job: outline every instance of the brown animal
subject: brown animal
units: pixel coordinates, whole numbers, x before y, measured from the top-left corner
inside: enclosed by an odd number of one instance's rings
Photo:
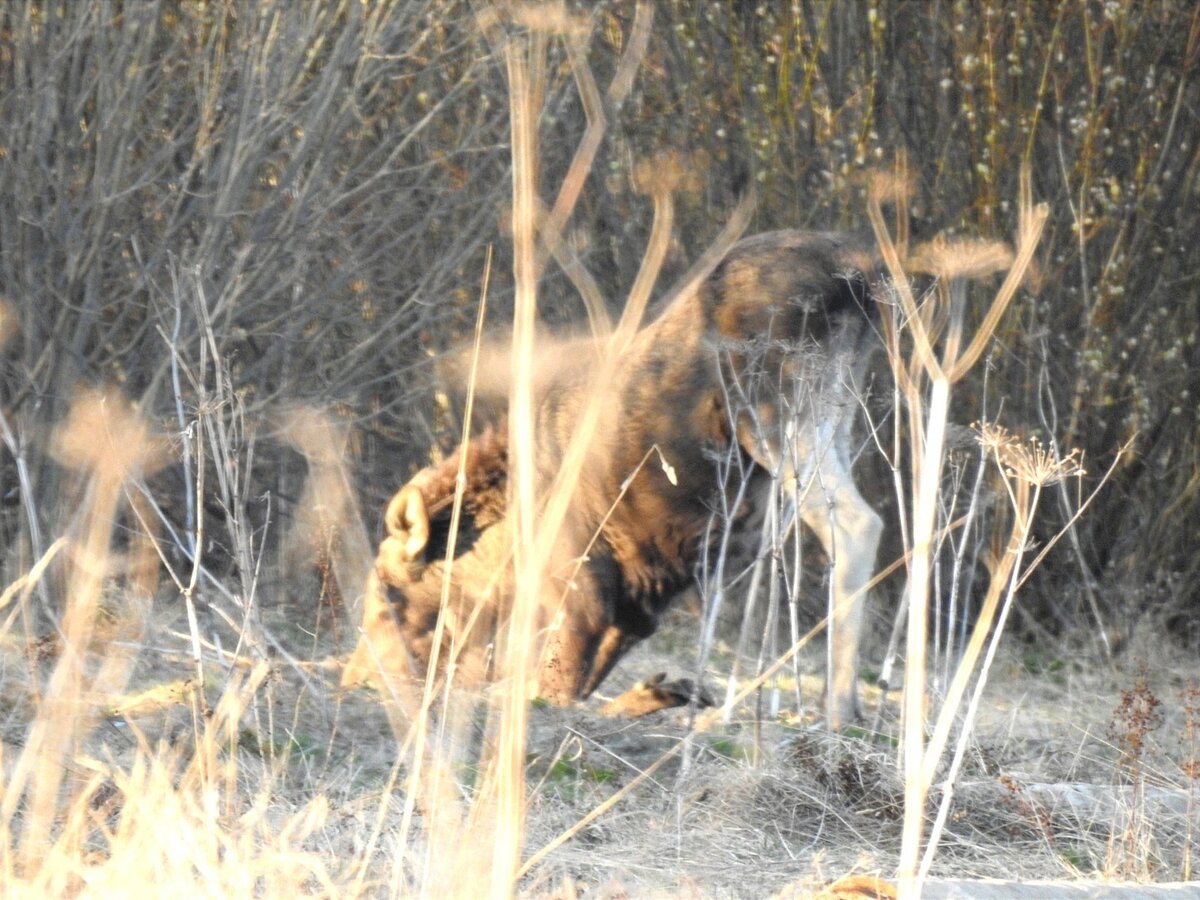
[[[827,720],[834,729],[857,715],[855,676],[865,587],[873,572],[882,521],[858,491],[850,475],[850,433],[861,382],[875,337],[872,316],[882,288],[873,252],[846,234],[781,231],[745,239],[734,246],[708,277],[673,301],[634,337],[602,390],[600,420],[545,579],[545,597],[539,598],[544,639],[537,690],[556,704],[589,696],[628,648],[654,631],[664,611],[677,596],[694,586],[702,565],[732,556],[722,527],[758,536],[772,490],[791,500],[828,553],[833,568]],[[443,649],[454,645],[458,675],[488,678],[496,631],[507,618],[512,592],[511,525],[506,514],[507,444],[503,427],[484,433],[443,464],[420,471],[391,501],[360,643],[343,679],[351,684],[372,668],[423,673],[429,661],[442,592],[454,480],[462,453],[467,454],[464,505],[445,611]],[[548,489],[592,390],[587,352],[574,367],[561,367],[538,391],[538,473]],[[655,447],[666,464],[642,464]]]

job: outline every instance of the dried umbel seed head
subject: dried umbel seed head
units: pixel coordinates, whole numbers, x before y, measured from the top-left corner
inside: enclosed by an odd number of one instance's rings
[[[869,200],[880,205],[887,203],[905,203],[910,200],[914,193],[911,179],[903,176],[894,171],[882,170],[872,170],[865,175],[866,190]]]
[[[283,438],[307,458],[309,463],[332,464],[344,459],[347,441],[346,429],[329,416],[317,410],[309,408],[296,408],[283,414],[280,420],[280,431]]]
[[[155,472],[165,461],[165,447],[162,439],[153,435],[148,424],[118,390],[88,387],[78,389],[66,418],[55,431],[52,446],[53,458],[68,468],[91,473],[106,479],[122,480]]]
[[[977,426],[979,443],[998,460],[1006,475],[1040,486],[1052,484],[1069,477],[1079,477],[1086,474],[1081,462],[1082,451],[1076,448],[1065,456],[1059,456],[1057,452],[1035,437],[1022,440],[1003,427],[992,423],[983,423]]]
[[[638,162],[634,167],[632,178],[634,189],[640,193],[652,195],[681,191],[692,192],[700,190],[702,186],[698,172],[704,167],[700,164],[701,160],[675,151],[667,151]]]
[[[972,240],[949,240],[939,237],[918,247],[909,264],[913,270],[929,273],[941,279],[978,279],[1008,268],[1013,262],[1012,250],[1003,242]]]
[[[482,27],[488,27],[506,19],[517,25],[531,30],[550,34],[586,38],[592,27],[588,16],[571,14],[564,2],[511,2],[504,4],[490,5],[483,8],[478,20]]]

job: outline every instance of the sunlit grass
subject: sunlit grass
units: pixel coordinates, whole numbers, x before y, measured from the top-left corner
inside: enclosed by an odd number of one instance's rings
[[[1146,46],[1190,60],[1200,19],[1193,10],[1125,2],[985,17],[967,4],[950,4],[945,32],[927,36],[950,60],[947,74],[893,58],[888,26],[912,7],[884,3],[860,29],[831,3],[767,10],[747,26],[726,5],[613,8],[594,20],[565,5],[517,6],[511,22],[488,8],[476,23],[488,37],[453,59],[458,34],[420,20],[396,38],[399,3],[322,10],[308,22],[153,6],[140,38],[97,6],[58,27],[34,2],[4,56],[0,344],[6,585],[0,585],[3,744],[0,748],[0,883],[13,896],[180,896],[581,895],[599,882],[691,888],[694,871],[816,866],[822,885],[858,866],[858,851],[882,874],[940,871],[935,849],[956,827],[948,809],[1019,592],[1063,532],[1036,529],[1052,495],[1067,529],[1091,528],[1077,446],[1122,465],[1134,439],[1144,454],[1094,532],[1066,532],[1082,548],[1125,548],[1129,584],[1160,570],[1194,571],[1187,529],[1196,505],[1187,421],[1195,315],[1187,248],[1195,146],[1187,70],[1165,64],[1144,78]],[[902,850],[889,781],[865,782],[868,730],[779,776],[768,739],[778,726],[738,705],[771,679],[785,695],[799,685],[789,663],[820,626],[731,688],[732,708],[652,729],[669,743],[664,752],[630,754],[618,729],[601,756],[567,712],[553,741],[530,733],[546,710],[526,706],[538,639],[533,603],[518,602],[497,687],[481,695],[453,692],[453,677],[365,698],[332,688],[350,631],[311,630],[313,597],[297,594],[298,572],[321,569],[323,597],[357,612],[373,551],[359,503],[368,466],[384,495],[405,479],[387,452],[364,457],[359,438],[395,404],[406,442],[421,443],[410,350],[391,343],[447,339],[479,299],[468,241],[492,232],[494,171],[462,160],[510,140],[514,160],[509,221],[515,249],[512,399],[518,598],[535,598],[589,443],[606,425],[602,404],[589,405],[550,495],[530,492],[539,285],[552,259],[579,293],[590,320],[595,379],[604,383],[652,301],[660,271],[697,259],[672,292],[706,274],[746,227],[862,222],[858,184],[898,210],[883,246],[900,295],[887,339],[900,408],[890,466],[914,491],[901,565],[918,575],[910,600],[906,737],[908,833]],[[1192,696],[1186,753],[1170,757],[1141,724],[1123,729],[1148,755],[1104,769],[1138,785],[1184,787],[1190,799],[1178,868],[1169,828],[1146,817],[1113,832],[1107,870],[1090,842],[1014,803],[985,809],[1046,842],[1073,873],[1189,878],[1193,870],[1197,778]],[[957,652],[942,649],[940,692],[928,702],[922,660],[934,558],[944,547],[966,559],[973,545],[986,576],[976,623]],[[966,511],[945,492],[942,463],[953,386],[974,401],[991,391],[984,369],[1007,391],[1002,416],[1022,438],[984,417],[979,484]],[[930,115],[917,158],[897,172],[873,169],[906,137],[886,117],[910,93]],[[612,245],[631,286],[615,328],[584,252]],[[488,84],[477,63],[489,46],[506,64],[509,133],[486,131]],[[564,120],[554,84],[577,87],[587,127],[568,164],[557,145]],[[676,790],[674,765],[707,729],[723,729],[711,746],[722,759]],[[611,185],[608,232],[587,242],[571,217]],[[396,283],[395,253],[423,242],[427,295]],[[1008,272],[982,316],[964,312],[963,282]],[[851,823],[832,862],[802,825]],[[760,200],[737,207],[709,252],[693,240],[723,218],[747,180]],[[70,392],[81,366],[123,387]],[[918,244],[912,233],[950,219],[959,237]],[[750,895],[773,892],[786,879],[782,873],[739,882]],[[703,152],[641,154],[678,134]],[[905,292],[914,271],[940,279],[932,296]],[[640,255],[629,253],[634,213],[648,220]],[[322,143],[385,133],[373,150]],[[1054,304],[1019,293],[1041,273]],[[360,388],[368,397],[347,425],[343,396]],[[1037,334],[1051,335],[1051,357],[1029,364]],[[606,48],[604,91],[586,60]],[[38,69],[41,35],[53,44],[54,69]],[[25,84],[62,91],[65,114]],[[939,811],[928,816],[923,797],[942,778]],[[300,458],[305,476],[262,481]],[[151,37],[175,56],[149,66]],[[560,167],[568,172],[553,199],[542,194]],[[644,92],[632,91],[642,58],[650,59]],[[1085,710],[1066,714],[1086,745]],[[1009,194],[1023,161],[1038,173]],[[861,818],[857,784],[875,792]],[[1140,528],[1141,497],[1159,510]],[[708,839],[687,863],[687,837]],[[416,59],[415,71],[370,66]],[[405,155],[423,143],[436,161]],[[865,851],[852,835],[881,834]],[[1032,200],[1056,197],[1048,217]],[[345,233],[312,225],[347,220]]]

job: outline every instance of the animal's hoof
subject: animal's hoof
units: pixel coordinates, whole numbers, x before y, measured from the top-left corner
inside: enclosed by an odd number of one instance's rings
[[[710,695],[701,687],[697,687],[692,680],[686,678],[667,682],[665,673],[658,674],[639,683],[604,705],[600,711],[601,715],[608,716],[640,717],[659,710],[687,705],[694,698],[698,707],[710,707],[716,705]]]

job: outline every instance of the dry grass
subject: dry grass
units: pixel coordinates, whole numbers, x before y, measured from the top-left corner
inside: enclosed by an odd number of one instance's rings
[[[462,845],[433,845],[435,826],[419,812],[403,844],[405,753],[375,695],[335,690],[322,656],[248,668],[209,653],[208,720],[193,715],[200,706],[182,617],[163,608],[148,618],[128,685],[113,693],[50,694],[60,659],[9,631],[3,634],[5,886],[12,895],[107,894],[123,885],[138,883],[147,893],[351,896],[439,894],[439,861]],[[762,896],[797,883],[815,886],[851,872],[891,874],[901,842],[904,788],[889,742],[876,744],[755,718],[753,705],[738,705],[729,723],[690,733],[695,755],[685,774],[675,755],[644,780],[637,779],[690,735],[685,713],[677,710],[635,722],[614,722],[586,709],[531,708],[524,750],[524,839],[531,852],[571,830],[574,836],[524,874],[519,889],[528,896],[635,895]],[[1197,787],[1184,773],[1187,720],[1180,687],[1184,673],[1157,671],[1150,688],[1163,698],[1162,723],[1141,737],[1138,791],[1113,792],[1129,771],[1113,723],[1136,672],[1108,672],[1080,658],[1025,660],[1001,649],[961,775],[961,783],[931,874],[961,877],[1082,878],[1180,878],[1189,840],[1187,815],[1164,815],[1159,790],[1184,798]],[[654,668],[686,666],[698,626],[681,611],[663,636],[640,649],[612,676],[614,692]],[[35,789],[23,791],[14,775],[22,753],[51,760],[39,721],[49,728],[56,746],[70,745],[41,830],[34,832]],[[464,732],[475,744],[448,771],[452,796],[466,801],[480,796],[479,742],[488,736],[478,715]],[[1041,785],[1075,785],[1097,798],[1088,804],[1051,802]],[[89,672],[104,665],[112,635],[104,633],[79,660]],[[620,793],[620,801],[576,831],[576,822]],[[286,620],[264,622],[266,632],[291,643]],[[808,696],[819,697],[819,678],[804,681]],[[124,589],[110,580],[104,594],[112,599]],[[477,867],[486,842],[469,848]],[[888,700],[885,719],[894,725],[896,709]]]
[[[1028,174],[1021,181],[1014,250],[993,241],[929,244],[910,252],[908,172],[876,178],[870,214],[899,294],[886,338],[904,417],[897,416],[890,466],[898,474],[910,446],[905,545],[910,584],[903,716],[890,694],[870,696],[878,725],[871,734],[826,735],[797,715],[763,716],[761,687],[817,695],[805,663],[786,669],[813,634],[782,638],[792,649],[759,660],[755,679],[733,679],[727,708],[694,717],[681,711],[619,724],[584,709],[556,710],[528,704],[539,587],[602,405],[589,405],[551,493],[535,495],[533,411],[539,278],[552,257],[579,292],[591,323],[596,381],[603,385],[647,307],[676,225],[675,190],[695,186],[678,153],[636,174],[654,212],[640,265],[616,327],[565,233],[607,129],[606,114],[628,97],[653,26],[652,6],[639,3],[611,76],[603,96],[585,58],[591,22],[562,4],[479,16],[478,25],[506,66],[512,148],[513,328],[510,408],[516,601],[494,687],[473,695],[431,677],[416,690],[377,697],[332,687],[349,642],[338,601],[354,610],[371,562],[353,485],[354,436],[328,416],[305,409],[275,416],[281,398],[235,387],[231,347],[215,322],[237,303],[244,284],[210,300],[202,275],[172,262],[152,288],[165,301],[150,329],[160,353],[146,380],[171,385],[176,443],[114,390],[79,392],[59,423],[0,420],[23,503],[19,574],[0,596],[0,880],[12,896],[114,895],[135,887],[151,895],[372,896],[762,896],[781,891],[804,894],[845,875],[900,875],[909,893],[928,875],[1169,880],[1193,875],[1199,791],[1195,673],[1161,658],[1159,642],[1126,650],[1161,663],[1150,671],[1096,659],[1069,643],[1033,661],[999,642],[1019,590],[1059,535],[1070,534],[1090,500],[1062,491],[1066,525],[1032,555],[1041,488],[1077,474],[1077,458],[986,426],[968,510],[958,515],[942,479],[953,388],[979,363],[1031,267],[1048,212],[1034,205]],[[564,60],[589,121],[553,203],[541,200],[539,118],[546,111],[551,60]],[[933,643],[934,684],[926,684],[927,624],[940,566],[957,568],[973,547],[988,578],[976,626],[957,645]],[[272,443],[271,459],[298,452],[308,469],[295,515],[277,537],[271,512],[252,515],[255,455]],[[616,688],[660,669],[692,665],[699,628],[683,610],[653,643],[631,654],[609,681]],[[54,425],[55,497],[32,493],[25,432]],[[315,563],[334,624],[283,596],[293,569]],[[296,209],[337,205],[299,179],[257,227],[264,235]],[[975,331],[968,335],[964,283],[1006,271]],[[16,337],[27,350],[40,328],[31,312],[0,301],[0,345]],[[980,208],[999,209],[997,115],[980,135],[994,164],[981,172]],[[702,277],[752,217],[748,201],[680,284]],[[755,663],[730,645],[716,641],[703,675],[715,680]],[[871,114],[824,98],[826,126],[860,116],[855,152],[866,157]],[[300,72],[323,52],[349,72],[350,44],[324,48],[316,26],[294,60]],[[237,22],[201,22],[217,79]],[[218,113],[214,92],[204,103],[192,176],[224,145],[204,140]],[[1084,267],[1090,174],[1065,171],[1078,183],[1077,238]],[[820,62],[813,52],[801,86],[779,81],[778,93],[822,94]],[[258,273],[274,317],[289,304],[274,270]],[[294,99],[316,128],[323,119],[325,87]],[[941,278],[928,298],[910,293],[905,267]],[[184,475],[173,491],[155,477],[170,454]],[[1067,434],[1083,432],[1083,382],[1075,391]],[[390,35],[383,11],[361,22],[367,36]],[[1089,308],[1088,340],[1104,326],[1105,302]],[[314,312],[295,335],[322,334],[326,323]],[[121,359],[100,342],[107,371],[125,375]],[[331,194],[343,202],[362,188],[351,176]],[[982,503],[983,471],[991,472],[998,502]],[[901,209],[890,232],[879,207],[885,199]],[[112,254],[149,271],[138,247]],[[1121,235],[1113,240],[1113,272],[1125,266]],[[272,425],[246,427],[247,402]],[[384,255],[404,237],[372,235]],[[379,335],[365,311],[354,327]],[[275,48],[276,33],[248,37]],[[452,92],[472,83],[456,70]],[[829,168],[843,190],[846,168]]]

